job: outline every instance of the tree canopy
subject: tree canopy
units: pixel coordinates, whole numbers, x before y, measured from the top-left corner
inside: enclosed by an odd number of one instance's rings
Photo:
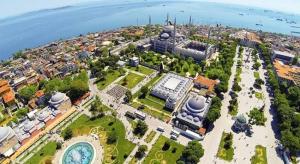
[[[181,156],[177,163],[182,163],[197,164],[202,156],[204,155],[204,149],[203,149],[201,144],[197,141],[190,141],[183,151]]]

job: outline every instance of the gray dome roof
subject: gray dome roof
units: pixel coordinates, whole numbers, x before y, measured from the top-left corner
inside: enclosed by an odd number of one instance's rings
[[[169,34],[168,33],[165,33],[161,34],[161,37],[165,39],[168,39],[169,38]]]
[[[7,137],[9,134],[9,128],[7,127],[0,127],[0,141],[4,140],[6,137],[7,139]]]
[[[65,96],[65,94],[60,92],[58,92],[54,94],[51,98],[51,102],[59,102],[63,100]]]
[[[170,26],[164,26],[164,27],[163,31],[168,32],[170,32],[174,30],[174,26],[168,25]]]
[[[199,110],[204,108],[205,106],[205,100],[202,98],[196,98],[198,99],[194,98],[191,98],[188,102],[188,106],[192,108],[192,109]]]
[[[240,123],[246,123],[247,121],[244,115],[238,115],[236,118],[236,120]]]

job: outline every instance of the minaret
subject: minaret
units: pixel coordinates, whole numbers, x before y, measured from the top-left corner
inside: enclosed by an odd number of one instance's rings
[[[151,16],[149,14],[149,26],[151,26]]]
[[[189,34],[191,37],[192,33],[192,17],[190,15],[189,22]]]
[[[206,59],[207,58],[207,54],[209,43],[208,44],[210,37],[211,27],[209,27],[208,36],[208,41],[206,45],[205,54]]]
[[[175,49],[176,35],[176,16],[174,22],[174,26],[173,39],[173,43],[172,52],[175,53]]]
[[[169,13],[167,13],[166,25],[168,26],[169,24]]]
[[[217,24],[218,31],[217,38],[218,43],[217,47],[219,50],[220,44],[221,38],[220,38],[221,24]]]
[[[149,26],[148,24],[150,32],[149,37],[149,41],[150,43],[152,38],[151,37],[152,32],[151,25],[151,16],[149,14]]]

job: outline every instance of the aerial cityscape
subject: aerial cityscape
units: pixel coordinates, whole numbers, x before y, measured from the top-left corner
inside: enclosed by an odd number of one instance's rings
[[[300,162],[300,13],[287,13],[270,8],[261,8],[215,2],[175,1],[121,1],[77,3],[67,6],[56,6],[52,9],[36,7],[30,11],[24,6],[24,13],[9,14],[10,10],[5,9],[8,15],[0,20],[0,60],[0,164],[15,164],[144,164],[221,164],[225,163],[244,164],[296,164]],[[210,16],[212,9],[221,9],[219,15]],[[201,13],[196,12],[201,3],[206,9]],[[12,3],[6,0],[2,2],[3,6]],[[203,21],[202,15],[207,15],[207,21]],[[218,19],[223,15],[229,19]]]

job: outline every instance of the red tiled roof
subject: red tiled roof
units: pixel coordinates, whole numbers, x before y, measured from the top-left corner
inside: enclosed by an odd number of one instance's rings
[[[10,91],[6,93],[3,95],[3,100],[5,104],[6,102],[6,104],[11,102],[15,100],[15,95],[13,91],[12,90],[11,88]]]
[[[215,85],[218,84],[217,80],[213,80],[200,75],[194,80],[194,82],[199,84],[203,86],[206,86],[207,87],[209,91],[213,91]]]
[[[38,99],[39,98],[43,96],[44,96],[44,91],[42,90],[40,90],[36,92],[35,95]]]
[[[198,130],[200,135],[205,135],[206,131],[206,129],[205,128],[201,128]]]
[[[8,81],[6,80],[0,80],[0,87],[5,86],[3,85],[8,85]]]

